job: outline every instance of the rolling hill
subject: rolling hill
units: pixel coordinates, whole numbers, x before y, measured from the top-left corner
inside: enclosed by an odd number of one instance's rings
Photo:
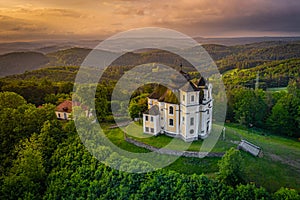
[[[216,63],[221,73],[224,73],[233,69],[248,69],[276,61],[298,58],[300,58],[300,41],[266,41],[255,43],[231,46],[226,46],[218,44],[204,44],[203,46]],[[33,52],[19,52],[11,53],[0,56],[0,65],[1,71],[0,76],[3,76],[22,73],[26,71],[34,70],[42,67],[57,66],[80,66],[83,61],[92,49],[75,47],[61,50],[56,45],[39,48],[45,53]],[[192,66],[187,62],[181,59],[180,56],[169,53],[165,51],[152,49],[150,50],[146,50],[126,53],[113,62],[111,66],[116,66],[131,67],[146,63],[157,62],[174,67],[178,68],[181,62],[187,71],[192,71]],[[193,51],[193,49],[189,49],[185,51]]]
[[[24,73],[25,71],[29,71],[37,69],[45,65],[49,62],[49,58],[43,54],[42,53],[32,52],[17,52],[13,53],[10,53],[3,55],[0,56],[0,77],[15,74]]]
[[[75,47],[69,49],[61,50],[47,54],[45,55],[49,58],[49,62],[50,61],[48,65],[53,66],[80,66],[83,61],[88,54],[90,53],[91,49],[81,48]]]

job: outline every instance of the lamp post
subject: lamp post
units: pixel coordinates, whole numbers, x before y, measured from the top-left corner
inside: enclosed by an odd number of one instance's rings
[[[225,139],[225,132],[226,130],[225,125],[222,130],[222,135],[224,141]]]

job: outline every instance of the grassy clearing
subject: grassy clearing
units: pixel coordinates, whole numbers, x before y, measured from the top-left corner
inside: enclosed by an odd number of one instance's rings
[[[299,167],[300,165],[300,143],[297,139],[282,137],[284,136],[271,135],[261,131],[255,130],[248,130],[238,125],[231,124],[229,125],[228,125],[227,129],[231,130],[236,135],[238,135],[241,139],[245,139],[261,147],[263,151],[267,158],[270,154],[275,155],[276,155],[289,160],[299,162]],[[228,133],[231,134],[233,133]]]
[[[272,160],[267,157],[259,158],[253,157],[247,153],[243,152],[242,153],[244,160],[244,169],[246,176],[245,178],[247,182],[255,182],[258,186],[262,186],[269,190],[273,192],[277,190],[281,187],[285,187],[292,188],[297,189],[295,190],[300,191],[300,180],[299,171],[296,171],[295,168],[277,161]]]
[[[300,191],[300,142],[295,139],[283,137],[281,136],[271,135],[259,130],[249,130],[239,125],[229,124],[226,129],[230,130],[228,134],[234,134],[255,144],[261,147],[264,154],[264,158],[257,158],[250,155],[246,153],[243,153],[245,163],[244,168],[247,176],[246,180],[250,182],[254,182],[265,187],[266,188],[271,191],[275,191],[281,187],[286,187],[293,188]]]
[[[205,158],[201,159],[197,158],[192,158],[180,157],[174,162],[170,165],[166,167],[166,169],[173,170],[181,173],[190,174],[205,174],[213,176],[218,170],[217,163],[220,158]],[[124,136],[122,130],[118,128],[113,129],[109,129],[107,125],[102,125],[102,129],[103,128],[106,135],[110,140],[113,143],[117,146],[123,149],[131,152],[140,153],[145,153],[149,152],[149,150],[142,148],[136,146],[127,142],[124,140]],[[169,142],[172,138],[165,136],[164,136],[162,141],[161,144],[164,144]],[[153,138],[153,142],[154,142],[156,138],[154,136]],[[173,156],[168,155],[171,157]]]
[[[265,132],[257,130],[249,130],[239,125],[233,124],[226,124],[226,139],[224,140],[220,137],[212,152],[224,152],[231,147],[236,147],[239,140],[245,139],[261,147],[264,153],[264,157],[260,158],[254,157],[247,153],[243,152],[242,153],[244,160],[243,167],[245,171],[247,182],[254,182],[258,185],[266,188],[270,191],[275,191],[282,187],[286,187],[293,188],[300,191],[300,142],[295,139],[287,138],[279,136],[271,135]],[[210,177],[215,177],[218,170],[217,162],[221,158],[205,158],[201,159],[197,158],[189,158],[181,157],[165,168],[182,173],[189,174],[201,174],[203,173]],[[106,134],[110,140],[120,148],[133,152],[141,152],[145,153],[150,151],[147,150],[128,143],[124,139],[122,129],[115,128],[117,129],[105,129]],[[158,147],[163,147],[174,139],[164,135],[156,137],[140,136],[141,132],[137,131],[129,135],[131,137],[148,144]],[[191,144],[189,150],[199,151],[202,141],[198,141]],[[182,141],[177,138],[179,146]]]
[[[277,87],[275,88],[267,88],[267,91],[276,92],[283,91],[287,91],[287,87]]]
[[[184,141],[180,139],[174,138],[164,135],[155,136],[151,137],[150,135],[144,134],[142,130],[142,126],[136,123],[132,123],[126,127],[126,130],[127,136],[139,141],[150,145],[159,148],[166,148],[174,150],[179,150],[186,149],[189,151],[200,151],[201,145],[202,147],[203,141],[201,140],[195,141],[191,143],[184,142]],[[236,146],[231,142],[229,142],[237,137],[229,135],[231,136],[226,140],[224,142],[223,140],[219,140],[212,150],[212,152],[224,152],[230,148]],[[219,127],[216,128],[219,129]],[[202,150],[205,151],[205,149]]]
[[[136,146],[127,142],[124,140],[124,136],[122,130],[118,128],[111,129],[105,128],[104,131],[106,135],[110,140],[113,143],[120,148],[131,152],[138,153],[145,153],[149,152],[149,150],[142,148]]]

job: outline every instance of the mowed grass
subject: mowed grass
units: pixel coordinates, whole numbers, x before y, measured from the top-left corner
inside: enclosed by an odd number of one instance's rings
[[[282,137],[284,136],[271,135],[262,131],[256,130],[250,130],[243,127],[239,125],[233,124],[227,125],[227,129],[234,134],[238,135],[241,139],[245,139],[262,148],[264,154],[263,158],[254,157],[248,154],[243,152],[244,161],[244,167],[246,175],[246,180],[250,182],[254,182],[266,188],[271,191],[275,191],[281,187],[287,187],[297,189],[295,190],[300,191],[300,143],[297,139]]]
[[[283,91],[287,91],[287,87],[277,87],[275,88],[267,88],[267,91],[276,92]]]
[[[245,139],[261,147],[264,154],[264,158],[257,158],[245,152],[241,152],[245,162],[242,165],[245,172],[245,178],[247,182],[255,182],[258,186],[262,186],[273,192],[277,190],[281,187],[293,188],[300,192],[300,164],[300,142],[295,139],[287,138],[281,136],[271,135],[262,131],[256,130],[249,130],[239,125],[233,124],[226,124],[226,130],[225,141],[221,135],[212,151],[213,152],[224,152],[232,147],[236,148],[240,139]],[[181,157],[165,168],[182,173],[189,174],[204,174],[210,177],[216,177],[218,169],[217,163],[221,158],[191,158]],[[117,128],[115,129],[106,129],[106,134],[111,141],[119,147],[127,151],[145,153],[150,151],[143,148],[138,147],[125,141],[123,133],[121,129]],[[142,133],[138,127],[134,127],[137,128],[136,132],[130,134],[129,136],[145,143],[161,148],[170,143],[174,139],[170,137],[163,135],[155,137],[151,137]],[[198,151],[203,143],[203,141],[197,141],[190,144],[188,150],[193,151]],[[183,145],[181,139],[176,139],[177,145]],[[181,149],[176,147],[174,142],[173,146],[167,146],[176,149]],[[127,133],[128,136],[128,129],[125,129]]]
[[[124,140],[124,136],[122,130],[118,128],[113,128],[115,129],[104,129],[104,131],[106,135],[110,140],[113,143],[120,148],[131,152],[138,153],[145,153],[150,152],[149,150],[139,147],[136,146],[127,142]]]
[[[142,127],[143,126],[137,123],[131,123],[125,128],[127,136],[144,143],[159,148],[165,148],[175,150],[180,150],[195,151],[197,152],[201,150],[202,151],[219,152],[224,152],[230,148],[235,146],[237,146],[230,142],[231,140],[236,139],[236,136],[231,136],[226,140],[217,140],[217,142],[215,146],[214,146],[212,150],[208,148],[201,148],[203,144],[203,140],[201,140],[190,142],[184,142],[183,140],[176,138],[174,138],[164,135],[153,136],[143,133]],[[216,134],[220,134],[220,132],[221,128],[216,125],[214,125],[214,129],[216,132]]]
[[[248,182],[252,182],[256,183],[256,185],[265,187],[269,191],[275,192],[282,187],[293,188],[300,192],[300,177],[299,172],[295,168],[277,161],[272,160],[267,157],[259,158],[253,156],[245,152],[242,152],[243,157],[244,161],[243,166],[245,174],[245,180]]]

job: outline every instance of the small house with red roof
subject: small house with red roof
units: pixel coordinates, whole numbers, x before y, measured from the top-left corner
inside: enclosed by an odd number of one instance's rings
[[[55,113],[58,119],[66,120],[70,120],[71,119],[72,107],[72,101],[68,100],[67,100],[63,102],[58,105],[55,110]]]
[[[56,115],[58,119],[67,120],[71,120],[72,107],[75,106],[79,106],[86,112],[86,116],[90,117],[91,115],[91,113],[89,111],[87,106],[82,105],[78,102],[73,102],[69,100],[65,100],[65,101],[61,103],[56,107],[55,112]]]

